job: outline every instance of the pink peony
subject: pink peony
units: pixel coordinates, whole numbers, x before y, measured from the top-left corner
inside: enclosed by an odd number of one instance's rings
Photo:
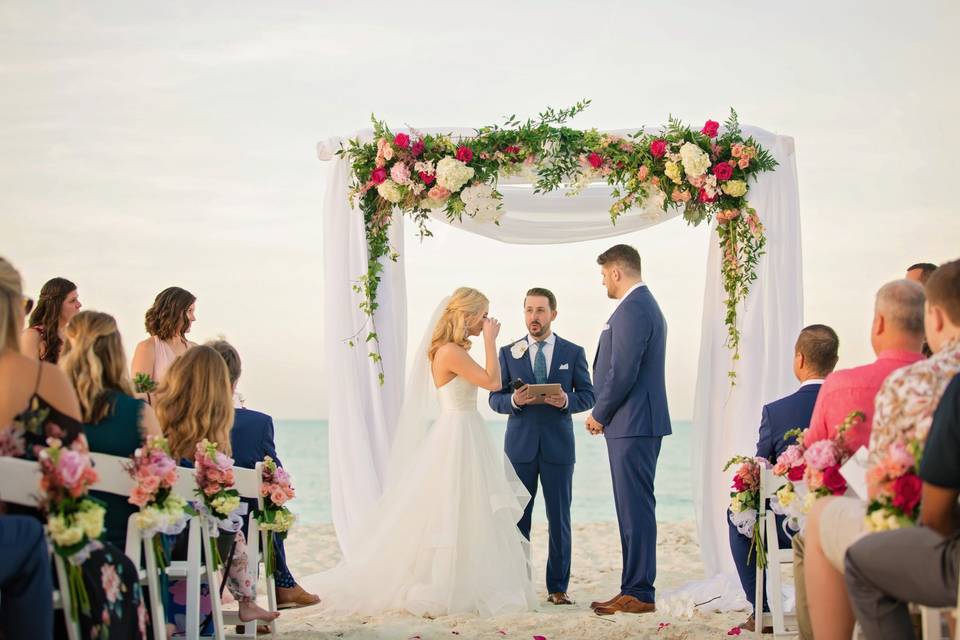
[[[666,153],[667,145],[666,141],[662,139],[657,139],[652,141],[649,148],[650,152],[654,157],[659,158],[663,157]]]
[[[81,453],[70,450],[62,450],[57,465],[57,471],[59,472],[64,484],[68,487],[74,487],[80,480],[83,476],[86,461]]]
[[[830,440],[820,440],[812,444],[804,453],[804,459],[807,465],[814,469],[822,471],[828,467],[838,464],[839,460],[839,453],[834,442]]]
[[[691,195],[688,191],[684,190],[674,189],[671,195],[671,199],[675,202],[685,202],[690,201]]]
[[[595,152],[591,152],[587,157],[587,159],[591,167],[595,169],[599,169],[603,164],[603,160],[601,156]]]
[[[423,152],[425,147],[424,143],[422,139],[418,139],[413,145],[411,149],[411,155],[415,158],[419,157]]]
[[[427,193],[428,198],[440,201],[444,200],[450,196],[451,192],[447,189],[439,185],[434,185]]]
[[[394,145],[400,148],[404,149],[408,148],[410,143],[410,139],[408,135],[404,133],[397,133],[394,139]]]
[[[719,128],[719,123],[715,121],[711,120],[707,120],[701,132],[708,137],[713,138],[717,136]]]
[[[718,181],[725,181],[730,179],[733,174],[733,169],[729,163],[725,162],[721,162],[713,166],[712,172],[716,177]]]
[[[387,173],[386,169],[382,167],[378,167],[372,172],[371,176],[371,180],[374,184],[378,185],[383,183],[387,178]]]
[[[464,145],[457,148],[456,153],[456,159],[464,163],[469,163],[473,158],[473,151],[467,146]]]
[[[411,172],[408,166],[401,162],[396,162],[391,169],[390,175],[394,182],[403,185],[410,184]]]
[[[922,482],[913,472],[896,479],[893,484],[894,497],[892,501],[893,505],[901,510],[907,515],[911,515],[920,501],[922,488]]]

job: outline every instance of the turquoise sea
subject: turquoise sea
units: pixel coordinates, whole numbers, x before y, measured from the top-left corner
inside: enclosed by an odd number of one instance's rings
[[[291,503],[291,507],[305,524],[331,523],[329,492],[327,422],[322,421],[281,420],[276,422],[276,446],[284,466],[292,475],[298,498]],[[616,520],[605,441],[602,437],[592,437],[586,431],[581,421],[575,421],[577,456],[573,485],[572,518],[574,522],[599,522]],[[656,483],[657,519],[663,521],[693,520],[691,462],[692,426],[688,421],[676,421],[673,426],[673,435],[664,438],[658,465]],[[502,443],[506,422],[490,421],[488,426],[497,441]],[[542,499],[536,499],[533,519],[542,521],[546,519]]]

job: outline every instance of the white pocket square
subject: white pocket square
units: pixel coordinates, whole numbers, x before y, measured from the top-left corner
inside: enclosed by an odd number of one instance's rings
[[[559,366],[559,370],[568,370],[569,368],[569,364],[567,363],[565,363]]]

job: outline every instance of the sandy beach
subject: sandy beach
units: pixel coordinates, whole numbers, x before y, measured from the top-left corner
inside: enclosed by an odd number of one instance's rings
[[[489,639],[545,637],[549,640],[588,638],[604,639],[643,638],[695,639],[725,637],[729,629],[746,618],[746,612],[719,613],[697,612],[692,619],[679,619],[660,612],[640,616],[624,614],[604,618],[594,615],[588,606],[592,600],[609,598],[618,591],[620,571],[620,544],[615,522],[574,524],[573,563],[570,593],[576,604],[572,606],[557,606],[547,603],[542,577],[545,571],[547,535],[545,525],[535,525],[533,534],[534,576],[541,603],[533,612],[492,618],[481,618],[469,615],[454,615],[429,619],[399,612],[370,617],[363,616],[328,618],[309,608],[284,612],[278,621],[278,636],[291,639],[318,638],[428,640],[457,637]],[[693,522],[659,524],[657,590],[663,592],[703,576]],[[287,542],[288,563],[296,576],[305,576],[331,567],[338,561],[339,553],[332,525],[297,527]]]

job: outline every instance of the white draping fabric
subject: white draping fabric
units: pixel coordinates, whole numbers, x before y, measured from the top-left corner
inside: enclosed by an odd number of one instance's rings
[[[708,250],[700,356],[694,407],[694,503],[702,557],[709,576],[734,571],[728,548],[725,511],[729,497],[729,479],[721,470],[726,458],[754,452],[762,405],[792,391],[796,384],[792,376],[793,343],[802,325],[802,284],[798,185],[793,140],[749,126],[743,130],[774,155],[781,165],[751,185],[750,198],[767,230],[767,253],[759,262],[759,275],[741,312],[741,357],[736,366],[737,384],[731,388],[727,374],[732,362],[726,342],[724,295],[720,272],[721,255],[715,239]],[[335,138],[318,144],[319,159],[333,161],[325,198],[326,364],[330,386],[330,464],[333,519],[339,535],[379,496],[395,420],[400,410],[406,337],[406,308],[401,219],[396,216],[391,235],[402,256],[396,263],[386,262],[379,294],[380,305],[375,317],[386,376],[386,386],[380,387],[366,347],[350,348],[342,341],[358,332],[366,319],[357,307],[362,299],[350,286],[367,268],[362,215],[348,205],[349,161],[334,155],[343,139]],[[607,185],[592,185],[576,198],[559,193],[534,195],[531,188],[515,179],[501,182],[505,212],[499,226],[470,219],[452,223],[466,231],[510,243],[563,243],[623,235],[673,218],[678,212],[630,211],[611,225],[608,210],[611,202]],[[428,129],[419,132],[470,136],[476,132],[469,129]],[[370,130],[356,134],[363,140],[373,139]],[[440,213],[433,218],[447,222]]]

